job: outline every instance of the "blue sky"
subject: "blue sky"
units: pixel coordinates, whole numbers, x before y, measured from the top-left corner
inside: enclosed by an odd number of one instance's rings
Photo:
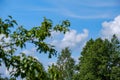
[[[1,12],[0,13],[0,17],[5,18],[9,15],[13,16],[13,18],[17,20],[18,24],[23,25],[28,29],[29,29],[35,26],[39,26],[44,17],[51,19],[53,21],[54,25],[58,23],[62,22],[62,20],[66,20],[66,19],[70,20],[71,24],[71,28],[70,26],[71,31],[61,38],[61,40],[58,40],[59,33],[55,33],[52,35],[56,38],[53,40],[51,40],[51,43],[55,45],[56,45],[57,48],[64,48],[61,46],[67,45],[71,47],[73,54],[72,56],[77,59],[80,54],[80,50],[83,46],[87,40],[91,39],[89,38],[94,38],[94,39],[98,37],[106,38],[110,38],[112,34],[117,34],[119,37],[120,31],[120,0],[0,0],[0,8]],[[51,59],[47,59],[47,55],[43,55],[43,54],[39,56],[41,62],[46,66],[52,62],[55,62],[55,57],[54,57]],[[30,53],[30,52],[34,53],[35,48],[34,47],[30,45],[31,47],[28,48],[28,50],[24,50],[24,52]],[[61,45],[58,46],[58,45],[61,41]],[[35,55],[36,54],[31,54],[33,55]],[[32,49],[30,48],[33,47]]]
[[[83,28],[86,28],[90,30],[89,37],[95,37],[98,36],[98,31],[101,27],[101,23],[104,21],[108,21],[119,15],[120,11],[119,9],[120,7],[120,1],[118,0],[70,0],[72,1],[66,0],[34,0],[36,1],[30,0],[0,0],[0,9],[2,10],[0,14],[0,17],[5,17],[8,15],[12,15],[18,22],[18,23],[23,25],[27,28],[34,27],[32,26],[40,25],[40,23],[43,19],[44,16],[53,20],[54,23],[58,23],[63,20],[67,19],[71,21],[71,28],[73,28],[77,30],[78,32],[82,31]],[[94,33],[94,36],[93,35]]]

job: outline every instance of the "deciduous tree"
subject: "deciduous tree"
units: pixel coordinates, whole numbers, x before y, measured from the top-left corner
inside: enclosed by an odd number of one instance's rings
[[[92,39],[87,42],[85,47],[84,47],[82,52],[81,53],[80,61],[79,66],[80,67],[79,74],[79,80],[119,80],[120,78],[119,74],[120,68],[120,45],[119,41],[115,35],[114,35],[112,39],[111,40],[110,42],[108,39],[102,40],[101,38],[95,39],[97,40],[92,40]]]
[[[43,80],[42,79],[45,74],[42,64],[37,60],[33,57],[31,56],[27,56],[23,53],[17,56],[15,54],[17,50],[17,49],[21,49],[26,47],[26,43],[30,43],[37,48],[36,51],[40,53],[48,53],[48,57],[50,58],[55,55],[57,51],[54,49],[54,45],[51,45],[46,42],[45,43],[46,38],[50,38],[51,36],[51,32],[54,31],[60,31],[61,33],[65,33],[69,30],[68,27],[70,26],[70,22],[67,20],[64,21],[60,24],[55,25],[57,26],[53,26],[52,21],[49,19],[44,18],[44,19],[40,26],[34,27],[32,29],[28,30],[23,27],[24,26],[19,26],[18,25],[16,21],[11,18],[13,17],[9,16],[9,18],[4,20],[1,17],[0,20],[0,35],[5,35],[1,37],[0,42],[0,66],[1,66],[3,62],[9,71],[10,66],[12,69],[11,76],[17,77],[20,76],[23,78],[25,78],[29,79],[30,76],[33,80],[40,78],[39,79]],[[9,38],[9,41],[7,41],[5,40]],[[19,27],[15,28],[15,26],[17,26]]]
[[[62,50],[60,56],[59,54],[58,59],[56,65],[52,65],[52,66],[48,68],[55,71],[52,72],[57,74],[56,75],[59,77],[55,79],[60,80],[72,80],[74,73],[75,62],[73,58],[71,56],[71,52],[69,48],[66,48]],[[52,74],[51,75],[52,77]]]

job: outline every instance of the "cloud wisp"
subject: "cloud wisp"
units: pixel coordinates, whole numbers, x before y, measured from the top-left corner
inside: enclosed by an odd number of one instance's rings
[[[117,1],[102,1],[104,0],[98,1],[91,1],[83,0],[85,1],[80,0],[82,1],[79,3],[78,3],[79,1],[78,0],[76,1],[73,0],[69,1],[69,5],[68,2],[68,0],[63,0],[65,1],[61,0],[62,1],[55,0],[47,1],[49,0],[45,1],[44,0],[44,4],[48,4],[50,6],[45,5],[47,6],[41,5],[43,4],[39,5],[33,5],[35,6],[27,5],[29,6],[24,5],[22,9],[22,11],[26,11],[23,13],[27,12],[27,14],[31,12],[34,13],[39,13],[41,15],[45,15],[47,13],[51,13],[47,15],[55,14],[69,18],[87,19],[99,19],[110,18],[114,16],[113,14],[112,16],[113,12],[110,8],[113,8],[120,5],[117,4]]]

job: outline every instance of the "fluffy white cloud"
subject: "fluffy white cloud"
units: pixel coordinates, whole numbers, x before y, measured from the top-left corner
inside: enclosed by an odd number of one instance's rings
[[[103,38],[107,38],[110,39],[114,33],[115,34],[116,34],[120,40],[120,15],[118,16],[112,21],[108,22],[106,21],[102,23],[102,27],[103,25],[102,30],[102,32],[101,30],[102,36]]]
[[[57,31],[52,31],[51,33],[52,37],[54,37],[60,35],[60,32],[59,31],[55,32]]]
[[[88,31],[89,30],[85,29],[84,28],[83,33],[77,33],[77,31],[75,30],[71,30],[64,35],[63,39],[59,40],[54,40],[50,43],[52,44],[56,46],[58,46],[56,47],[62,49],[66,47],[75,48],[79,46],[80,48],[80,44],[84,43],[84,42],[88,36]]]

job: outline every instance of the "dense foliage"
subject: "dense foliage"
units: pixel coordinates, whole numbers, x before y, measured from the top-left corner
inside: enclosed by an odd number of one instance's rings
[[[66,48],[62,50],[60,55],[58,57],[57,63],[55,64],[51,64],[53,65],[49,67],[48,70],[51,80],[72,80],[74,73],[75,62],[73,58],[71,57],[71,53],[69,49],[70,48]]]
[[[57,24],[57,25],[53,27],[52,21],[48,19],[44,18],[44,20],[41,24],[40,26],[34,27],[32,29],[28,30],[21,26],[19,26],[15,20],[14,21],[10,15],[9,18],[4,20],[1,17],[0,20],[0,35],[2,36],[0,40],[0,66],[1,66],[3,62],[9,71],[10,68],[12,68],[12,71],[10,73],[11,76],[16,77],[20,76],[21,78],[25,78],[29,80],[33,79],[42,79],[46,78],[46,74],[44,69],[42,65],[38,60],[31,56],[27,56],[23,53],[20,53],[20,54],[16,56],[15,54],[17,50],[21,48],[21,49],[26,47],[26,44],[27,42],[32,44],[33,45],[37,48],[36,51],[38,51],[40,53],[48,53],[48,57],[50,58],[55,55],[56,55],[56,49],[55,51],[54,46],[47,43],[45,41],[46,38],[50,38],[51,36],[51,32],[54,31],[58,31],[64,33],[69,30],[68,27],[70,26],[70,22],[67,20],[63,21],[61,24]],[[19,27],[15,28],[16,24],[17,26]],[[9,41],[6,40],[10,39],[9,40]]]
[[[54,45],[51,45],[44,41],[48,38],[51,38],[51,32],[54,31],[58,31],[65,34],[69,29],[70,23],[67,19],[60,24],[55,25],[57,26],[53,26],[52,21],[48,19],[44,18],[44,19],[40,26],[34,27],[32,29],[28,30],[21,26],[18,26],[17,21],[13,20],[11,16],[9,16],[9,18],[4,20],[0,17],[0,66],[5,65],[8,70],[12,70],[10,72],[10,78],[5,77],[4,79],[1,74],[2,73],[0,70],[0,80],[15,80],[19,77],[23,79],[30,80],[120,80],[120,42],[116,36],[114,34],[112,39],[111,40],[99,38],[95,40],[91,39],[87,42],[82,51],[80,55],[79,62],[78,64],[75,64],[75,60],[71,57],[71,50],[68,48],[69,46],[61,51],[57,58],[57,62],[53,64],[48,66],[48,70],[46,71],[43,66],[42,63],[32,56],[26,54],[22,52],[18,53],[15,52],[19,49],[26,48],[27,43],[29,43],[34,46],[36,47],[36,52],[43,53],[47,53],[49,58],[50,58],[55,55],[57,55],[57,52]],[[14,27],[17,26],[19,27]]]
[[[114,35],[112,39],[110,40],[112,41],[106,40],[108,39],[102,40],[101,38],[95,39],[97,40],[92,40],[92,39],[88,41],[85,47],[84,47],[82,52],[81,53],[80,61],[79,65],[80,71],[79,69],[79,74],[80,80],[120,80],[120,75],[119,77],[120,73],[120,45],[119,41],[115,35]]]

